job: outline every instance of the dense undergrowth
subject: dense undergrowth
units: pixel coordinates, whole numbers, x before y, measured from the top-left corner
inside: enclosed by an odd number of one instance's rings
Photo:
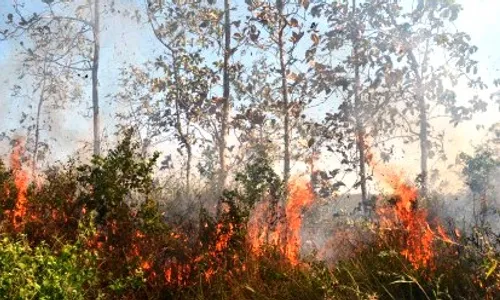
[[[28,185],[26,190],[19,187],[19,171],[0,164],[0,298],[5,299],[500,299],[499,237],[490,236],[487,230],[477,229],[470,233],[452,234],[452,239],[442,233],[432,244],[433,255],[420,266],[402,251],[408,240],[404,225],[388,230],[377,221],[364,222],[356,229],[370,236],[351,253],[334,264],[328,264],[309,257],[298,263],[289,260],[279,244],[269,244],[256,251],[248,239],[248,223],[251,210],[261,199],[281,197],[280,180],[262,159],[249,166],[246,172],[237,176],[240,188],[225,193],[223,206],[217,219],[200,208],[198,223],[190,227],[178,227],[175,222],[166,222],[166,215],[158,207],[152,173],[157,157],[143,158],[137,154],[137,147],[129,136],[104,158],[96,158],[89,164],[70,163],[66,166],[49,170],[43,183]],[[26,197],[22,209],[18,204]]]

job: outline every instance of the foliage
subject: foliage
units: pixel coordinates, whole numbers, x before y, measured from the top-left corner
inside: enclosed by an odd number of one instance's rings
[[[2,233],[0,243],[0,294],[4,297],[10,299],[89,299],[96,284],[97,266],[97,255],[85,247],[82,239],[73,244],[66,244],[56,251],[44,243],[32,248],[25,237],[15,240]]]
[[[137,150],[140,146],[132,140],[132,131],[128,131],[121,143],[104,158],[98,157],[94,157],[91,165],[84,165],[78,168],[78,179],[84,189],[91,192],[81,197],[81,201],[91,210],[95,209],[98,213],[99,222],[102,222],[109,217],[113,218],[116,213],[125,205],[125,199],[130,193],[137,192],[146,195],[151,192],[152,186],[152,171],[159,154],[155,153],[153,157],[147,160],[137,159]]]
[[[256,155],[251,163],[247,164],[245,171],[237,174],[236,179],[243,187],[242,200],[250,209],[267,194],[273,199],[281,199],[283,191],[282,182],[278,175],[274,171],[270,165],[270,163],[265,153],[260,153],[260,155]]]
[[[491,189],[491,177],[494,170],[500,166],[500,161],[496,159],[495,154],[492,149],[489,149],[484,147],[480,147],[475,150],[474,157],[463,153],[460,155],[460,159],[465,163],[462,173],[466,176],[468,185],[473,194],[481,195]]]
[[[472,193],[473,199],[473,210],[475,221],[481,222],[483,228],[490,210],[494,211],[495,207],[490,205],[495,202],[495,173],[500,167],[500,160],[498,159],[494,150],[486,145],[483,146],[477,147],[473,156],[462,153],[459,156],[464,165],[461,173],[466,177],[466,184]],[[476,202],[480,203],[478,208]]]

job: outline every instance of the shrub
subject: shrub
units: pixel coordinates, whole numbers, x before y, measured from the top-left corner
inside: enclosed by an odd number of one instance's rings
[[[33,248],[28,243],[25,237],[15,241],[4,234],[0,236],[0,294],[6,299],[88,299],[96,283],[97,265],[97,258],[95,254],[84,248],[81,242],[71,245],[67,244],[62,246],[59,250],[55,251],[43,243]]]

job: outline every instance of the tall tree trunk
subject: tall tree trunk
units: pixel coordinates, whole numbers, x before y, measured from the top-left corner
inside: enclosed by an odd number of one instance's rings
[[[281,242],[286,245],[287,241],[288,224],[286,220],[286,202],[288,201],[289,193],[289,182],[291,170],[290,163],[290,132],[289,99],[289,95],[287,77],[287,65],[284,33],[287,23],[284,13],[284,5],[283,0],[276,0],[279,20],[278,27],[278,35],[277,39],[280,65],[281,89],[283,104],[284,126],[284,163],[283,176],[284,192],[281,205],[278,205],[276,212],[276,219],[279,224],[284,224],[285,231],[281,237]]]
[[[178,58],[179,50],[173,45],[164,41],[158,31],[154,29],[153,21],[153,17],[149,9],[147,11],[148,19],[154,34],[158,41],[170,52],[172,59],[172,69],[174,77],[175,84],[175,116],[176,118],[175,127],[179,136],[180,143],[186,147],[187,154],[186,177],[186,189],[189,195],[190,194],[191,186],[191,178],[192,156],[192,146],[191,141],[189,137],[189,130],[190,124],[188,120],[186,125],[186,134],[183,130],[180,107],[181,96],[181,85],[180,87],[181,80],[179,74],[179,69],[181,65]],[[189,118],[185,119],[189,120]]]
[[[94,0],[94,18],[93,27],[94,41],[94,48],[92,68],[92,94],[93,116],[94,155],[101,155],[100,124],[99,99],[98,88],[98,76],[99,66],[100,44],[100,4],[99,0]]]
[[[285,201],[288,194],[288,184],[291,170],[290,163],[290,129],[289,102],[289,98],[287,78],[287,69],[285,45],[284,35],[284,31],[286,27],[286,20],[283,13],[284,7],[283,0],[277,0],[277,6],[279,18],[278,39],[279,56],[280,64],[281,85],[281,89],[283,104],[284,126],[284,161],[283,178],[285,189]]]
[[[192,155],[192,148],[191,144],[187,144],[186,146],[187,152],[187,156],[186,175],[186,185],[187,191],[186,191],[188,195],[191,195],[191,175]]]
[[[417,101],[419,112],[419,121],[420,125],[419,132],[420,162],[420,176],[421,186],[420,195],[425,199],[428,193],[428,167],[429,145],[428,119],[427,110],[427,106],[425,98],[425,88],[423,80],[423,75],[426,71],[429,52],[429,41],[427,41],[422,65],[419,64],[412,50],[408,49],[408,57],[410,61],[410,67],[415,76],[416,84],[415,100]],[[389,11],[388,13],[392,23],[397,29],[398,25],[396,19]],[[423,1],[419,1],[419,10],[423,9]],[[408,40],[403,42],[408,43]]]
[[[228,123],[230,104],[230,74],[229,74],[231,50],[231,34],[230,11],[230,0],[224,0],[224,35],[225,39],[224,50],[223,75],[223,103],[220,138],[219,149],[220,168],[219,179],[219,187],[221,191],[225,188],[227,177],[227,170],[226,153],[227,145]]]
[[[355,78],[354,91],[354,115],[355,119],[356,141],[357,148],[359,159],[359,170],[361,194],[361,201],[363,213],[366,215],[369,213],[368,208],[368,200],[366,182],[366,148],[364,122],[362,118],[362,107],[360,91],[361,89],[361,83],[359,61],[359,49],[358,28],[356,20],[356,0],[352,0],[352,19],[353,23],[351,37],[353,44],[353,58]]]
[[[421,162],[420,160],[421,168],[421,196],[425,198],[428,192],[428,155],[429,151],[428,146],[429,143],[428,138],[428,125],[426,103],[423,93],[422,83],[421,82],[416,85],[420,89],[418,97],[419,109],[420,130],[419,135],[420,142]]]
[[[429,148],[428,125],[427,107],[424,92],[424,85],[422,75],[420,71],[419,65],[413,52],[410,50],[408,54],[410,59],[412,72],[414,73],[416,80],[416,93],[415,97],[418,104],[419,112],[419,119],[420,127],[419,131],[420,153],[420,162],[421,174],[420,172],[421,189],[420,194],[424,199],[428,193],[428,162]],[[423,67],[422,65],[422,70],[425,70],[425,58]],[[425,56],[427,56],[427,48],[426,50]]]
[[[190,142],[189,136],[189,132],[184,133],[182,126],[182,121],[180,117],[181,112],[179,110],[179,103],[177,98],[175,102],[176,108],[176,129],[179,136],[181,142],[186,148],[187,154],[186,177],[186,188],[189,193],[190,189],[190,178],[192,158],[192,146]]]
[[[224,0],[224,47],[223,70],[223,104],[221,122],[221,126],[219,136],[219,159],[218,188],[218,193],[219,193],[216,206],[216,213],[218,217],[221,213],[222,199],[222,194],[225,188],[227,179],[227,167],[226,156],[229,112],[230,106],[230,72],[231,40],[230,2],[230,0]]]
[[[45,85],[45,79],[44,77],[43,82],[41,88],[39,100],[37,110],[36,122],[35,127],[35,137],[33,154],[32,163],[32,174],[33,180],[35,179],[37,170],[38,160],[38,154],[40,135],[40,123],[41,113],[45,99],[44,97]],[[45,72],[45,67],[44,69],[44,74]]]
[[[181,133],[182,135],[182,139],[184,142],[186,149],[187,154],[186,171],[186,189],[187,189],[186,193],[189,197],[191,194],[191,179],[192,157],[192,146],[190,138],[189,139],[190,134],[190,130],[189,130],[191,125],[189,120],[188,119],[186,126],[186,133]]]
[[[179,89],[177,87],[176,92],[176,97],[175,101],[176,111],[176,127],[177,133],[182,144],[186,147],[187,153],[186,177],[186,188],[189,193],[190,189],[190,177],[191,169],[192,151],[192,147],[190,143],[189,134],[189,125],[187,125],[186,134],[183,130],[181,116],[181,112],[179,107],[180,95]],[[175,55],[174,56],[174,76],[176,79],[176,81],[179,80],[177,70],[177,65]]]

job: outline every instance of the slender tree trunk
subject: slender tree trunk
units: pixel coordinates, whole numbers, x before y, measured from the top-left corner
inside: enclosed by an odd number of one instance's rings
[[[428,162],[429,148],[428,125],[427,107],[425,99],[423,79],[421,74],[419,70],[419,65],[413,52],[414,51],[409,50],[409,56],[411,63],[411,67],[412,71],[415,75],[416,81],[416,95],[415,95],[419,110],[419,119],[420,127],[419,131],[420,159],[420,165],[421,171],[420,175],[421,185],[421,196],[425,198],[428,192]]]
[[[190,134],[190,130],[189,130],[191,125],[189,121],[187,121],[185,138],[184,138],[187,154],[186,176],[186,180],[187,196],[191,195],[191,178],[192,158],[192,148],[191,141],[189,138]]]
[[[230,104],[230,74],[229,74],[231,50],[231,34],[230,11],[230,0],[224,0],[224,35],[225,39],[224,50],[223,75],[223,106],[221,124],[219,151],[220,166],[219,185],[220,190],[223,191],[225,187],[227,178],[227,170],[226,153],[227,145],[228,123]]]
[[[186,175],[186,182],[187,194],[190,195],[191,193],[191,174],[192,156],[192,149],[191,144],[187,144],[186,146],[187,152],[187,156]]]
[[[356,123],[357,139],[357,144],[359,159],[359,172],[360,180],[361,196],[363,213],[367,216],[370,212],[369,209],[368,198],[366,174],[366,153],[365,149],[366,145],[365,140],[365,131],[361,124],[360,126],[358,119]]]
[[[139,137],[142,141],[142,146],[141,153],[142,157],[146,158],[148,154],[149,149],[151,142],[152,141],[148,138],[147,137],[143,139]]]
[[[420,163],[421,172],[420,177],[421,185],[420,196],[426,199],[428,192],[428,167],[429,145],[428,117],[427,112],[427,106],[425,98],[425,88],[423,80],[423,75],[427,68],[427,63],[429,52],[428,48],[429,46],[429,41],[427,40],[422,67],[418,62],[412,50],[408,50],[408,57],[410,61],[411,70],[414,74],[416,82],[416,89],[415,100],[417,101],[419,112],[419,119],[420,127],[419,131]],[[392,23],[396,28],[398,25],[394,16],[389,13],[389,14]],[[423,7],[420,0],[418,5]]]
[[[188,133],[184,133],[183,130],[180,115],[178,100],[175,101],[176,109],[176,129],[180,139],[181,143],[186,147],[187,155],[186,176],[186,188],[189,193],[190,190],[190,175],[191,171],[192,155],[192,146],[189,139]]]
[[[100,122],[99,102],[98,85],[99,58],[100,52],[100,7],[99,0],[94,0],[94,20],[93,24],[94,26],[93,30],[94,36],[94,49],[92,69],[92,95],[93,115],[94,155],[101,155]]]
[[[318,184],[318,178],[317,174],[318,172],[316,169],[315,164],[318,152],[314,149],[313,148],[310,159],[310,173],[309,178],[310,176],[310,182],[312,189],[314,195],[317,196],[316,188]]]
[[[224,0],[224,47],[223,70],[223,104],[221,122],[221,126],[219,136],[219,159],[218,188],[218,193],[219,193],[216,206],[216,215],[219,216],[221,212],[222,200],[222,194],[225,188],[227,179],[227,166],[226,157],[229,112],[230,106],[230,72],[231,40],[231,27],[230,14],[231,4],[230,0]]]
[[[362,209],[365,215],[369,214],[368,207],[368,200],[366,182],[366,148],[364,122],[363,123],[362,115],[361,90],[361,85],[359,57],[359,50],[358,27],[356,21],[356,0],[352,0],[352,11],[353,29],[352,33],[353,51],[353,58],[355,78],[354,91],[354,111],[356,135],[356,142],[359,159],[359,169]]]
[[[280,65],[281,85],[281,89],[283,104],[284,126],[284,161],[283,178],[285,189],[285,201],[288,194],[288,184],[289,182],[291,169],[290,164],[290,129],[289,102],[289,98],[287,78],[287,71],[286,56],[284,35],[284,31],[286,27],[286,20],[283,14],[284,5],[282,0],[277,0],[277,6],[279,18],[278,44]]]
[[[429,143],[428,138],[428,132],[427,113],[425,97],[423,96],[422,83],[419,83],[417,86],[419,87],[420,91],[418,96],[419,108],[420,131],[419,133],[421,158],[421,196],[426,198],[428,191],[428,155],[429,151],[428,146]]]
[[[181,143],[186,147],[187,153],[186,177],[186,188],[189,193],[190,190],[190,176],[191,170],[192,150],[192,146],[191,146],[188,134],[189,132],[184,133],[182,125],[181,114],[179,106],[180,96],[178,89],[177,88],[176,94],[177,94],[175,102],[176,110],[176,129],[180,139]],[[174,68],[178,68],[175,63],[174,64]],[[177,71],[174,71],[174,74],[177,74]],[[177,75],[173,75],[177,78]],[[174,63],[176,60],[174,58]]]
[[[186,189],[189,195],[191,188],[191,178],[192,156],[192,148],[191,141],[189,137],[189,129],[190,125],[188,120],[186,128],[186,133],[184,133],[182,125],[180,106],[179,105],[182,96],[180,83],[181,83],[179,72],[180,65],[178,62],[178,54],[179,50],[174,46],[164,41],[159,34],[155,29],[153,25],[152,16],[148,9],[148,19],[157,40],[170,52],[172,59],[172,69],[174,77],[174,80],[176,84],[175,89],[175,112],[176,122],[175,127],[179,136],[180,141],[186,148],[187,154],[186,177]]]
[[[44,97],[45,85],[45,79],[44,77],[40,93],[40,96],[37,109],[37,112],[35,128],[35,137],[33,154],[32,163],[32,175],[33,179],[35,179],[37,170],[38,162],[38,151],[39,147],[40,131],[40,123],[41,113],[45,99]]]
[[[276,211],[277,213],[277,222],[285,225],[283,234],[280,238],[283,245],[287,245],[288,225],[286,215],[286,202],[288,201],[289,191],[289,182],[291,170],[290,163],[290,130],[289,101],[289,95],[287,77],[287,65],[284,33],[287,23],[284,14],[284,5],[283,0],[276,0],[279,20],[278,29],[277,43],[279,54],[282,98],[283,102],[284,128],[284,166],[283,173],[284,193],[281,204]]]

